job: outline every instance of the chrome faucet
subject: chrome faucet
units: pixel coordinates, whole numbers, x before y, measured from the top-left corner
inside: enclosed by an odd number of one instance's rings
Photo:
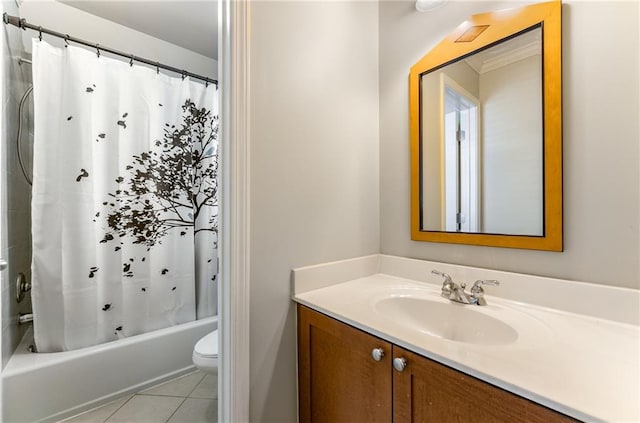
[[[498,286],[499,282],[495,280],[477,280],[474,284],[469,293],[465,293],[466,286],[465,282],[459,285],[455,283],[449,275],[443,272],[436,270],[432,270],[432,273],[444,277],[444,281],[441,290],[441,296],[455,302],[466,304],[473,304],[481,306],[485,306],[487,305],[482,285],[489,285]]]
[[[445,298],[450,299],[453,292],[457,285],[453,282],[450,276],[446,273],[441,272],[437,270],[432,270],[432,274],[436,274],[445,278],[441,290],[441,296]]]
[[[483,306],[487,305],[486,301],[484,297],[484,290],[481,285],[486,285],[499,286],[499,281],[495,280],[477,280],[474,284],[470,291],[473,303],[478,305]]]

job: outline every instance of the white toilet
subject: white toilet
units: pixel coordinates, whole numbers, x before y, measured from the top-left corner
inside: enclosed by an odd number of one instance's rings
[[[213,373],[217,372],[218,364],[218,354],[219,350],[218,345],[218,330],[216,329],[199,340],[196,344],[193,351],[192,358],[193,363],[201,370],[207,373]]]

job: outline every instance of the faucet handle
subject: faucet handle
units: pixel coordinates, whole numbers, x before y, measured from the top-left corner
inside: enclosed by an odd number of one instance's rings
[[[472,288],[472,291],[481,289],[482,285],[486,285],[499,286],[500,282],[496,280],[477,280],[474,284]]]
[[[473,285],[473,286],[490,285],[496,286],[500,285],[500,281],[498,281],[494,279],[478,279]]]
[[[474,284],[470,291],[471,297],[475,300],[476,304],[483,306],[486,305],[486,301],[484,298],[484,290],[481,285],[486,285],[499,286],[499,281],[495,280],[477,280]]]
[[[452,280],[449,274],[433,269],[431,272],[433,274],[441,276],[445,278],[445,282],[450,283],[452,282]]]
[[[431,274],[435,274],[441,276],[445,278],[445,280],[442,285],[441,292],[441,296],[445,298],[449,299],[452,293],[454,288],[454,284],[451,278],[447,273],[441,272],[437,270],[432,270]]]

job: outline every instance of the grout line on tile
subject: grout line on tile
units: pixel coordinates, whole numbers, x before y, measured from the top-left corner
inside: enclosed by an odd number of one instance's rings
[[[135,395],[130,395],[129,398],[108,416],[103,420],[103,423],[105,423],[118,411],[126,404],[136,395],[134,394]]]
[[[198,370],[202,375],[202,377],[200,380],[188,394],[186,397],[189,398],[194,391],[198,388],[207,375],[207,374]]]
[[[193,389],[186,396],[180,395],[154,394],[148,394],[141,391],[130,394],[128,398],[116,409],[105,418],[101,423],[105,423],[119,411],[123,407],[136,396],[160,397],[173,398],[182,398],[182,400],[177,408],[176,408],[167,421],[172,418],[177,411],[198,387],[207,375],[206,373],[197,370],[172,380],[163,383],[157,386],[197,373],[201,373],[202,377]],[[62,423],[67,420],[69,420],[107,406],[111,403],[107,403],[73,416],[71,416],[66,419],[59,422]],[[111,402],[117,401],[119,399],[116,399]],[[197,399],[203,399],[202,397]]]
[[[177,398],[189,398],[186,396],[182,395],[178,395],[158,394],[151,394],[139,392],[139,393],[134,394],[137,396],[141,396],[158,397]]]
[[[187,398],[185,397],[183,397],[183,400],[173,412],[165,421],[165,423],[171,420],[171,419],[175,414],[181,407],[185,402]]]
[[[67,417],[61,420],[56,420],[56,423],[64,423],[79,418],[77,417],[85,416],[89,414],[105,408],[109,406],[115,402],[119,401],[127,396],[130,397],[120,405],[113,413],[106,417],[105,421],[106,420],[129,401],[133,396],[135,394],[130,394],[128,395],[124,395],[120,397],[101,405],[99,405],[76,414]]]
[[[164,382],[157,385],[155,385],[144,390],[136,393],[137,394],[155,396],[183,397],[188,397],[193,390],[189,392],[188,396],[178,395],[160,394],[150,393],[148,392],[163,386],[177,381],[186,377],[195,375],[200,373],[202,376],[193,389],[196,389],[199,384],[201,383],[204,378],[205,374],[198,370],[196,370],[176,378]]]

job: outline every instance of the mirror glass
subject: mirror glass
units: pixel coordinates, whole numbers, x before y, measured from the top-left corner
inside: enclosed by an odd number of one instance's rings
[[[420,75],[420,108],[421,230],[425,231],[536,236],[544,236],[544,132],[542,28],[538,25]]]

